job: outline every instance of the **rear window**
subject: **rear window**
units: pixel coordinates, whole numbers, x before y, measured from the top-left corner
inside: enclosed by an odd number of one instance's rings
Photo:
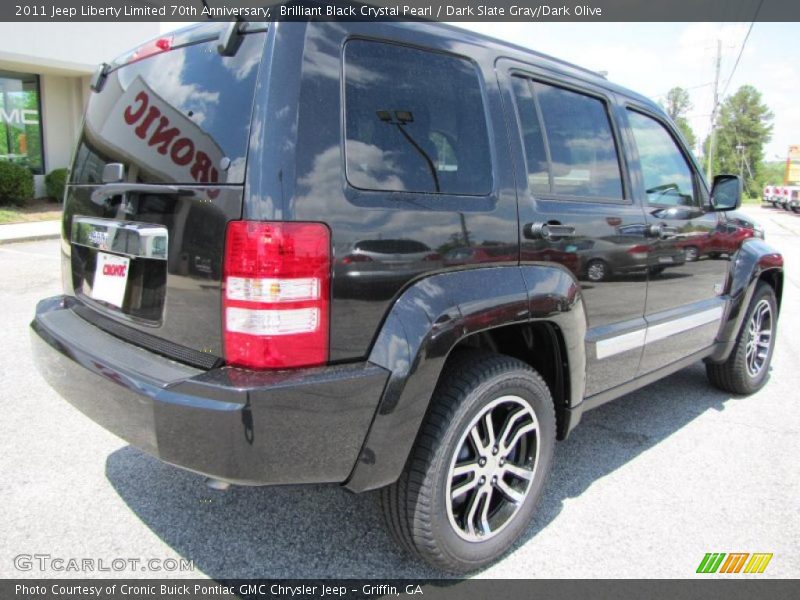
[[[215,41],[187,45],[120,67],[110,72],[101,91],[91,94],[81,138],[71,174],[72,183],[101,183],[103,167],[111,161],[125,164],[129,179],[149,183],[243,183],[254,90],[265,37],[263,33],[247,34],[235,57],[223,57],[218,54]]]
[[[369,190],[475,195],[487,195],[492,189],[491,162],[481,83],[476,67],[464,58],[391,44],[353,39],[345,45],[346,169],[348,182],[354,187]]]

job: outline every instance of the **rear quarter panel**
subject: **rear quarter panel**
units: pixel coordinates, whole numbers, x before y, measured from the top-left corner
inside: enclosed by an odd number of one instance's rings
[[[493,55],[464,34],[442,30],[436,35],[422,27],[417,29],[384,23],[279,23],[272,27],[266,50],[271,67],[261,106],[257,108],[253,131],[260,132],[251,149],[245,218],[320,221],[330,226],[335,262],[358,241],[376,239],[411,239],[441,253],[466,236],[476,246],[488,241],[510,247],[512,251],[496,259],[505,264],[518,262],[517,206],[512,173],[500,165],[510,165],[499,96],[493,74]],[[344,173],[342,56],[346,41],[354,36],[461,55],[469,55],[481,78],[493,166],[493,186],[490,195],[483,196],[361,191],[349,186]],[[431,261],[423,270],[373,285],[367,277],[357,290],[352,290],[353,282],[343,282],[343,265],[335,264],[332,286],[330,359],[337,362],[365,356],[394,298],[412,281],[446,268],[441,261]],[[472,265],[458,265],[459,270]]]

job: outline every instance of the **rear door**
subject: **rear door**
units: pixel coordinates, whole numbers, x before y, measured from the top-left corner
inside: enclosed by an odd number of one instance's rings
[[[645,316],[648,324],[646,345],[640,369],[642,375],[686,357],[711,345],[719,328],[724,306],[722,295],[733,251],[721,252],[716,240],[724,223],[720,221],[720,213],[711,212],[705,185],[689,154],[670,125],[661,117],[641,106],[631,105],[625,109],[632,152],[630,159],[636,179],[634,189],[645,207],[647,223],[651,230],[662,233],[653,239],[650,253],[653,273],[648,286]]]
[[[221,356],[220,289],[226,224],[241,217],[246,158],[255,85],[265,37],[264,32],[247,33],[235,57],[221,57],[216,49],[220,24],[197,27],[145,45],[112,65],[100,89],[91,93],[67,191],[63,224],[65,289],[77,297],[80,314],[107,330],[170,356],[205,366],[212,364]]]
[[[616,109],[613,97],[602,89],[566,76],[556,80],[549,74],[532,66],[501,59],[499,78],[504,89],[517,177],[522,246],[521,262],[543,262],[560,265],[574,275],[580,285],[588,318],[586,396],[590,396],[624,383],[635,376],[641,356],[647,279],[647,254],[643,211],[632,199],[613,115]],[[542,236],[529,235],[540,224],[562,225],[566,235]]]

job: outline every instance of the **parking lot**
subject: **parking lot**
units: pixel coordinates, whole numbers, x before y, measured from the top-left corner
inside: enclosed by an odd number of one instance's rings
[[[58,240],[0,245],[0,301],[4,330],[0,352],[1,417],[0,422],[0,507],[0,577],[82,577],[93,573],[15,568],[15,557],[22,554],[104,561],[107,566],[114,559],[189,559],[195,568],[169,575],[189,577],[432,577],[442,576],[410,560],[395,547],[383,528],[375,493],[355,496],[337,487],[234,488],[224,493],[207,489],[202,477],[167,466],[131,447],[82,416],[53,393],[39,377],[30,357],[28,327],[37,300],[60,291]],[[787,263],[782,312],[770,381],[758,395],[739,399],[709,388],[701,363],[586,415],[570,439],[557,445],[554,472],[530,531],[512,553],[477,576],[518,578],[537,577],[691,577],[706,552],[769,552],[775,554],[763,576],[800,577],[800,320],[800,215],[753,206],[745,211],[765,226],[767,241],[783,252]],[[162,577],[164,572],[127,569],[94,575]]]

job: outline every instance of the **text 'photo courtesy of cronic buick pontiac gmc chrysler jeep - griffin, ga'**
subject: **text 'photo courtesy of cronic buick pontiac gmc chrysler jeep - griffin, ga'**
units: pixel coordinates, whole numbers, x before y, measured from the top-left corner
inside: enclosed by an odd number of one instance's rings
[[[64,294],[39,302],[31,330],[38,365],[50,385],[87,416],[143,451],[219,482],[248,485],[337,483],[354,492],[378,490],[388,529],[403,549],[446,572],[470,572],[500,557],[527,530],[548,477],[557,444],[579,423],[582,413],[703,359],[711,384],[734,395],[759,390],[768,379],[783,285],[783,258],[756,236],[733,235],[736,223],[727,213],[739,205],[741,183],[736,176],[717,175],[710,189],[677,129],[657,104],[578,66],[442,24],[390,22],[208,23],[175,31],[105,65],[96,73],[65,195],[61,251]]]

